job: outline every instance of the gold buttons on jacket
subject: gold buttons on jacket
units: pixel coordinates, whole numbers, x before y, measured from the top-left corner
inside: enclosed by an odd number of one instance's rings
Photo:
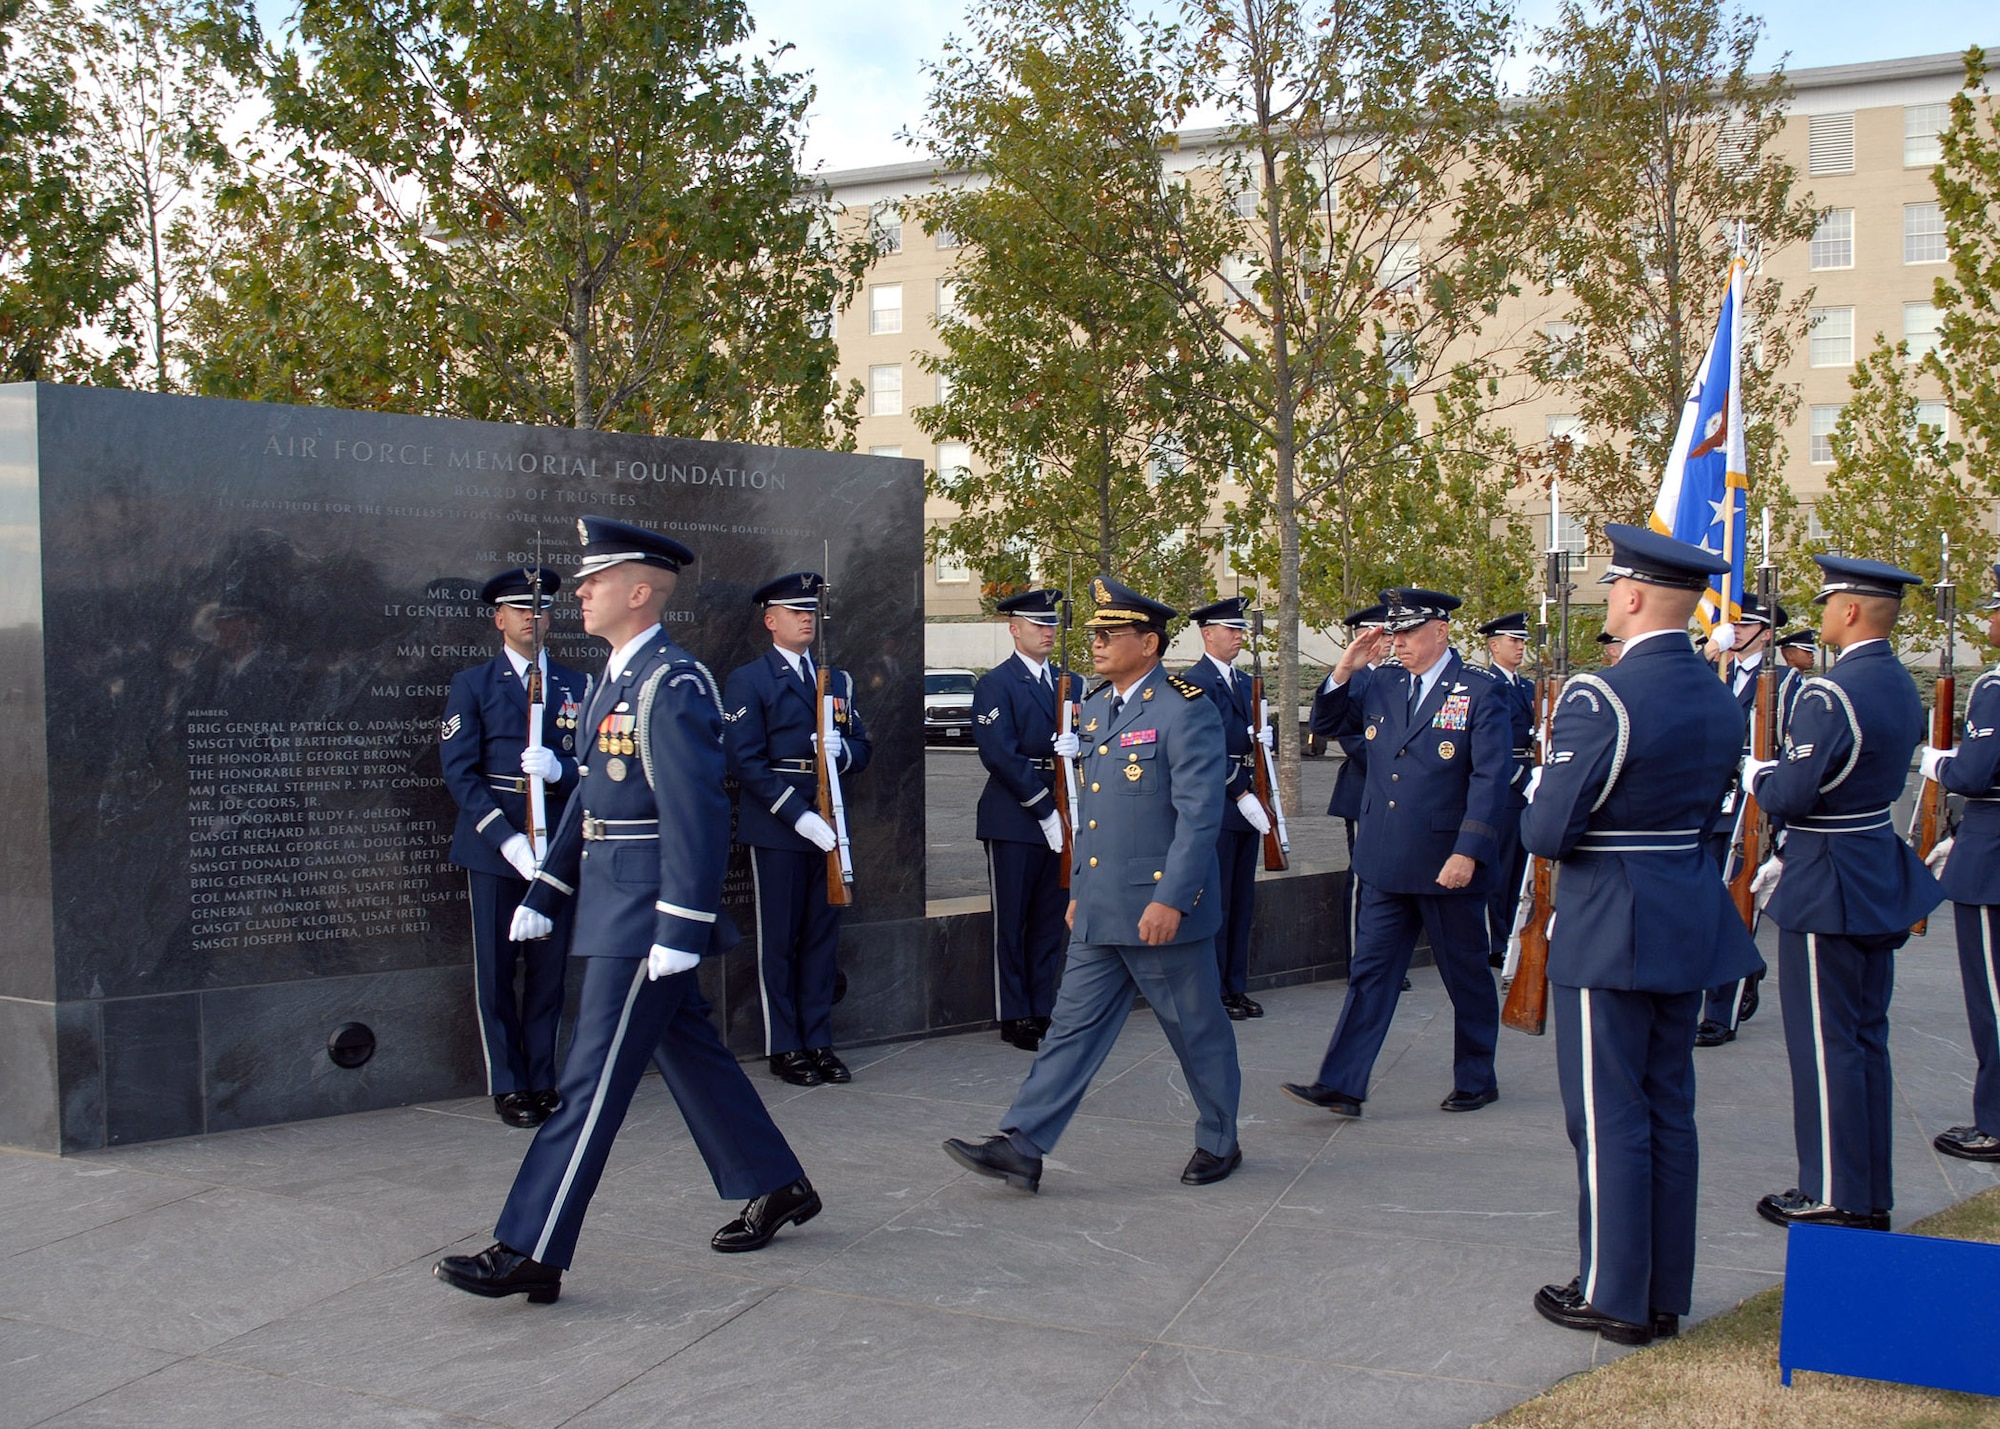
[[[1390,800],[1388,803],[1388,807],[1393,810],[1396,806],[1396,801]]]
[[[1163,877],[1163,871],[1155,871],[1152,876],[1155,881],[1160,881]]]
[[[1100,787],[1097,782],[1093,782],[1090,786],[1090,790],[1094,793],[1099,791]]]
[[[1097,826],[1097,822],[1091,819],[1088,823],[1088,828],[1094,830]]]
[[[1101,744],[1098,746],[1097,753],[1101,756],[1108,753],[1108,745]]]
[[[1089,859],[1089,866],[1094,867],[1098,866],[1098,859],[1094,856]]]

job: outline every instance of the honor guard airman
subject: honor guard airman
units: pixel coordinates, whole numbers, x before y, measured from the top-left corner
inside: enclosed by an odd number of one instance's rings
[[[1093,581],[1092,652],[1099,683],[1083,704],[1081,824],[1075,839],[1069,918],[1072,936],[1052,1024],[998,1134],[981,1142],[946,1140],[945,1152],[968,1169],[1032,1192],[1038,1189],[1045,1156],[1053,1150],[1121,1031],[1137,993],[1143,993],[1175,1049],[1198,1113],[1196,1149],[1180,1177],[1185,1184],[1205,1185],[1228,1177],[1242,1161],[1237,1135],[1240,1076],[1232,1024],[1223,1007],[1213,941],[1221,925],[1216,848],[1224,797],[1226,756],[1221,721],[1201,689],[1160,667],[1173,609],[1101,576]]]
[[[657,1066],[722,1197],[749,1199],[741,1214],[714,1234],[710,1247],[725,1254],[760,1249],[787,1225],[805,1223],[822,1209],[819,1197],[708,1015],[696,973],[702,958],[725,952],[738,938],[720,905],[728,850],[722,708],[708,669],[665,635],[660,622],[681,568],[694,558],[688,547],[659,533],[601,517],[578,521],[585,555],[576,577],[584,629],[611,646],[610,662],[579,715],[585,750],[577,788],[509,933],[519,941],[548,937],[555,909],[575,904],[572,954],[585,962],[572,1041],[563,1067],[558,1110],[539,1129],[513,1184],[491,1247],[477,1254],[447,1256],[434,1267],[440,1280],[488,1298],[524,1293],[533,1304],[556,1301],[587,1209],[638,1081],[649,1063]]]
[[[1809,628],[1792,632],[1778,639],[1774,646],[1785,667],[1779,689],[1779,718],[1775,748],[1781,747],[1797,699],[1807,676],[1815,670],[1818,652],[1817,632]]]
[[[1388,616],[1384,627],[1350,642],[1330,678],[1326,713],[1337,734],[1360,733],[1368,745],[1366,783],[1353,861],[1359,892],[1347,998],[1315,1081],[1282,1086],[1293,1099],[1349,1117],[1358,1117],[1420,931],[1426,933],[1455,1015],[1453,1086],[1440,1108],[1453,1112],[1474,1111],[1498,1099],[1493,1057],[1500,1009],[1487,955],[1486,901],[1495,880],[1513,770],[1513,716],[1508,698],[1491,676],[1466,664],[1450,647],[1448,619],[1460,599],[1431,590],[1402,588],[1381,592]],[[1361,699],[1352,698],[1351,680],[1388,641],[1400,663],[1377,668]]]
[[[440,757],[444,779],[460,809],[449,858],[467,872],[471,919],[475,1000],[487,1086],[500,1119],[513,1127],[537,1127],[556,1106],[556,1044],[563,999],[568,916],[551,939],[519,945],[507,936],[507,926],[535,871],[536,855],[527,835],[530,780],[543,781],[546,818],[553,827],[577,781],[576,723],[587,688],[586,676],[549,660],[541,645],[561,578],[553,569],[514,568],[492,577],[480,591],[504,640],[495,659],[455,675],[440,729]],[[539,661],[543,696],[539,749],[528,749],[530,661]],[[517,963],[523,971],[521,995],[515,993]]]
[[[758,967],[767,1056],[772,1073],[793,1086],[851,1082],[851,1072],[832,1047],[840,910],[828,903],[826,854],[836,848],[837,834],[817,810],[818,672],[812,652],[825,580],[816,572],[780,576],[752,592],[773,643],[763,655],[729,674],[725,691],[729,769],[740,785],[736,839],[749,847],[758,909]],[[843,780],[866,769],[873,749],[846,670],[828,670],[835,729],[828,755]]]
[[[1625,652],[1614,669],[1572,677],[1557,705],[1548,755],[1523,818],[1523,844],[1536,856],[1560,861],[1547,965],[1556,1034],[1559,1082],[1580,1179],[1579,1275],[1566,1286],[1546,1286],[1533,1298],[1537,1311],[1554,1322],[1631,1345],[1674,1333],[1690,1306],[1696,1246],[1697,1154],[1693,1036],[1704,986],[1740,974],[1754,964],[1755,948],[1701,842],[1737,765],[1739,707],[1692,645],[1687,625],[1711,575],[1728,567],[1709,552],[1645,529],[1613,523],[1605,528],[1614,550],[1608,572],[1607,624]]]
[[[2000,666],[1983,674],[1971,688],[1959,746],[1955,751],[1924,750],[1923,774],[1964,799],[1964,812],[1944,858],[1940,881],[1942,892],[1954,905],[1958,955],[1976,1065],[1972,1124],[1951,1127],[1935,1136],[1932,1144],[1940,1153],[1965,1160],[2000,1162],[2000,710],[2000,708]],[[2000,645],[2000,595],[1993,595],[1979,607],[1988,617],[1988,644]]]
[[[1216,939],[1224,1005],[1233,1021],[1263,1017],[1263,1007],[1247,995],[1250,933],[1254,915],[1255,879],[1262,838],[1271,828],[1270,815],[1256,795],[1253,759],[1260,757],[1259,741],[1272,733],[1259,728],[1250,679],[1233,668],[1248,629],[1248,597],[1235,596],[1199,608],[1190,614],[1204,645],[1204,657],[1182,673],[1182,679],[1201,688],[1215,704],[1222,723],[1228,760],[1222,826],[1218,839],[1222,927]]]
[[[1806,680],[1779,760],[1746,762],[1743,781],[1786,832],[1766,913],[1778,925],[1782,1016],[1791,1071],[1799,1178],[1797,1187],[1761,1198],[1756,1209],[1768,1220],[1887,1230],[1892,1207],[1889,1012],[1895,952],[1942,897],[1935,880],[1895,830],[1891,807],[1903,791],[1915,747],[1926,737],[1926,716],[1913,681],[1890,642],[1905,587],[1921,578],[1879,561],[1815,555],[1823,573],[1821,641],[1839,655],[1829,672]]]
[[[1062,778],[1056,746],[1059,736],[1058,691],[1066,672],[1052,655],[1064,592],[1059,589],[1037,589],[1000,600],[995,608],[1007,618],[1016,652],[979,678],[974,692],[974,737],[988,777],[978,802],[976,835],[986,846],[994,933],[995,1013],[1004,1040],[1029,1052],[1037,1049],[1053,1013],[1067,933],[1062,919],[1067,900],[1061,880],[1064,833],[1056,802],[1056,784]],[[1073,678],[1072,701],[1082,695],[1082,680]]]
[[[1496,968],[1504,966],[1507,944],[1511,933],[1528,859],[1519,838],[1520,810],[1526,807],[1525,790],[1536,761],[1534,745],[1535,683],[1520,673],[1530,635],[1526,611],[1500,616],[1478,627],[1487,642],[1488,670],[1508,698],[1512,721],[1514,769],[1509,791],[1509,816],[1501,823],[1501,852],[1496,863],[1498,874],[1488,900],[1489,964]]]
[[[1336,742],[1344,756],[1335,780],[1327,811],[1329,816],[1342,819],[1350,873],[1340,886],[1343,898],[1342,919],[1350,952],[1354,944],[1355,914],[1358,903],[1356,881],[1350,874],[1365,781],[1367,741],[1361,733],[1340,734],[1332,711],[1334,683],[1330,675],[1316,690],[1309,717],[1311,731],[1321,739]],[[1358,632],[1380,629],[1387,610],[1380,603],[1350,613],[1342,619],[1350,644]],[[1362,700],[1376,665],[1368,663],[1357,668],[1348,683],[1348,692],[1340,706],[1344,710],[1349,700]],[[1408,991],[1407,977],[1399,985]]]

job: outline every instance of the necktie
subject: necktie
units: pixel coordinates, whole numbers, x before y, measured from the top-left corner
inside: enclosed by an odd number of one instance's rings
[[[816,688],[816,678],[810,657],[802,655],[799,666],[801,677],[807,686]]]
[[[1041,682],[1044,688],[1052,693],[1054,689],[1053,679],[1049,667],[1043,666],[1041,677]]]
[[[1115,721],[1121,711],[1124,699],[1115,693],[1110,703],[1110,719]]]
[[[1410,681],[1409,700],[1406,718],[1414,719],[1421,698],[1422,682],[1420,677],[1413,676]]]

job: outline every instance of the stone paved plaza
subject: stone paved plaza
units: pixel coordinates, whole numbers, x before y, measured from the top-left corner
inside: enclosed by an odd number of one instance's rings
[[[429,1271],[439,1253],[482,1247],[529,1134],[502,1127],[483,1098],[66,1157],[1,1152],[0,1425],[262,1425],[763,1426],[1470,1425],[1613,1353],[1598,1339],[1544,1324],[1528,1305],[1535,1287],[1574,1274],[1575,1181],[1548,1041],[1502,1031],[1499,1104],[1464,1117],[1435,1110],[1448,1082],[1450,1015],[1434,971],[1419,968],[1387,1043],[1365,1119],[1344,1123],[1284,1100],[1277,1082],[1310,1077],[1340,1004],[1339,982],[1266,993],[1267,1018],[1240,1026],[1245,1167],[1227,1183],[1192,1191],[1176,1181],[1191,1148],[1192,1111],[1177,1065],[1148,1013],[1138,1011],[1033,1198],[962,1172],[937,1149],[942,1137],[990,1132],[1029,1062],[992,1032],[857,1050],[855,1084],[795,1091],[756,1071],[756,1081],[826,1199],[825,1214],[753,1256],[718,1257],[706,1239],[727,1218],[659,1081],[643,1084],[557,1305],[481,1301],[447,1289]],[[1720,1311],[1778,1278],[1784,1235],[1754,1216],[1755,1197],[1793,1182],[1778,1008],[1767,1006],[1736,1045],[1697,1053],[1704,1157],[1697,1317]],[[1993,1169],[1936,1157],[1928,1135],[1969,1115],[1970,1057],[1947,917],[1902,955],[1895,1004],[1899,1225],[1996,1183]]]

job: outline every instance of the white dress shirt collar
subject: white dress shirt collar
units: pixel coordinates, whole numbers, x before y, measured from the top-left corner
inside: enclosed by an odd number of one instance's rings
[[[656,622],[615,651],[607,664],[606,677],[608,682],[615,682],[621,678],[629,665],[643,648],[660,632],[661,626]]]

